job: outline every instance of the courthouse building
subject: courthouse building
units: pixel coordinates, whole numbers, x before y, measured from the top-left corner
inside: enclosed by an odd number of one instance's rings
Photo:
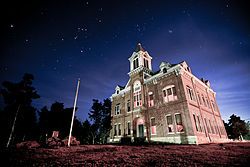
[[[112,128],[110,135],[109,142],[119,142],[123,136],[130,136],[132,140],[136,137],[146,137],[146,140],[174,143],[195,144],[227,141],[227,136],[216,99],[216,94],[212,89],[209,80],[199,79],[193,75],[191,69],[185,61],[175,64],[171,64],[167,62],[163,62],[159,65],[159,69],[156,73],[152,69],[152,58],[147,51],[144,50],[140,42],[129,59],[130,65],[129,80],[125,86],[117,86],[114,93],[111,97],[112,103]]]

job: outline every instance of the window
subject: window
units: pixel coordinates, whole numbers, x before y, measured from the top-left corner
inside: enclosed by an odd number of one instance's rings
[[[196,131],[199,131],[198,124],[197,119],[196,121],[196,116],[197,115],[193,114],[194,124],[195,122]]]
[[[150,107],[154,106],[153,93],[154,92],[149,92],[149,99],[148,103],[149,107]]]
[[[117,125],[114,125],[114,136],[117,136]]]
[[[141,89],[141,85],[140,81],[135,81],[134,86],[134,107],[142,106],[142,102]]]
[[[216,111],[215,104],[211,99],[211,101],[212,107],[214,111]]]
[[[168,115],[166,116],[167,122],[168,133],[174,133],[174,130],[172,116],[170,115]]]
[[[176,114],[175,116],[176,124],[177,128],[176,126],[177,132],[183,132],[184,131],[184,127],[183,127],[181,114]]]
[[[198,101],[200,104],[201,106],[202,104],[201,98],[199,92],[197,92]]]
[[[167,73],[167,69],[165,68],[163,68],[163,73]]]
[[[118,103],[115,107],[115,115],[121,114],[120,113],[120,103]]]
[[[214,133],[217,134],[218,134],[216,124],[214,120],[212,122],[214,129]]]
[[[211,108],[209,102],[208,98],[206,98],[206,100],[208,108]]]
[[[205,117],[204,119],[205,123],[208,133],[211,133],[210,128],[207,123],[207,121]]]
[[[127,130],[128,130],[127,134],[130,135],[131,135],[131,126],[130,122],[127,122],[127,126],[128,126]]]
[[[130,104],[130,100],[128,100],[127,103],[127,112],[130,112],[131,110]]]
[[[208,119],[211,130],[211,134],[212,132],[214,135],[214,131],[213,124],[212,126],[210,119],[209,121]]]
[[[155,118],[151,118],[151,135],[156,135],[156,125]]]
[[[121,136],[121,124],[118,124],[118,136]]]
[[[201,122],[202,123],[200,120],[200,116],[197,116],[197,118],[200,129],[201,133],[203,131],[202,126]]]
[[[204,105],[207,106],[207,104],[206,104],[204,96],[202,94],[202,100]]]
[[[139,62],[138,57],[135,57],[133,61],[133,65],[134,69],[138,68],[139,66]]]
[[[187,92],[189,99],[195,101],[194,93],[191,87],[187,86]]]
[[[168,102],[172,101],[177,100],[177,96],[176,89],[174,85],[172,85],[165,87],[163,90],[163,98],[164,102]]]
[[[149,68],[148,60],[146,59],[144,59],[144,67]]]

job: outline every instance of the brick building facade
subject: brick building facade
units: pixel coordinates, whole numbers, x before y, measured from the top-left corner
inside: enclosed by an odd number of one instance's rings
[[[165,62],[161,62],[159,71],[153,73],[151,64],[152,58],[143,48],[139,43],[129,60],[130,64],[129,80],[125,86],[116,86],[115,93],[111,96],[112,102],[112,129],[110,133],[110,142],[119,142],[122,136],[139,137],[145,137],[151,141],[155,141],[175,143],[192,144],[196,144],[214,142],[222,142],[227,140],[227,135],[224,127],[216,100],[216,93],[211,89],[209,81],[203,79],[199,79],[193,75],[190,68],[185,61],[177,64],[172,64]]]

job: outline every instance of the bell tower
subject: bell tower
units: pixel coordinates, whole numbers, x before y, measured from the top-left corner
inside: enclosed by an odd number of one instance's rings
[[[148,73],[152,72],[152,68],[151,61],[152,63],[152,58],[148,53],[148,52],[144,50],[144,49],[140,43],[138,43],[135,49],[135,50],[132,55],[128,60],[130,61],[130,70],[129,75],[134,74],[132,73],[138,72],[144,70],[142,71],[147,71]]]

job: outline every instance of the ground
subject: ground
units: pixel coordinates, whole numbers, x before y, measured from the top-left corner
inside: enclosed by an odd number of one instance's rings
[[[29,149],[18,149],[0,150],[1,162],[6,164],[8,166],[151,166],[224,166],[248,166],[250,162],[250,142],[239,142],[235,143],[217,144],[195,145],[157,145],[135,146],[102,145],[86,145],[67,147],[62,147],[54,149],[43,148]]]

